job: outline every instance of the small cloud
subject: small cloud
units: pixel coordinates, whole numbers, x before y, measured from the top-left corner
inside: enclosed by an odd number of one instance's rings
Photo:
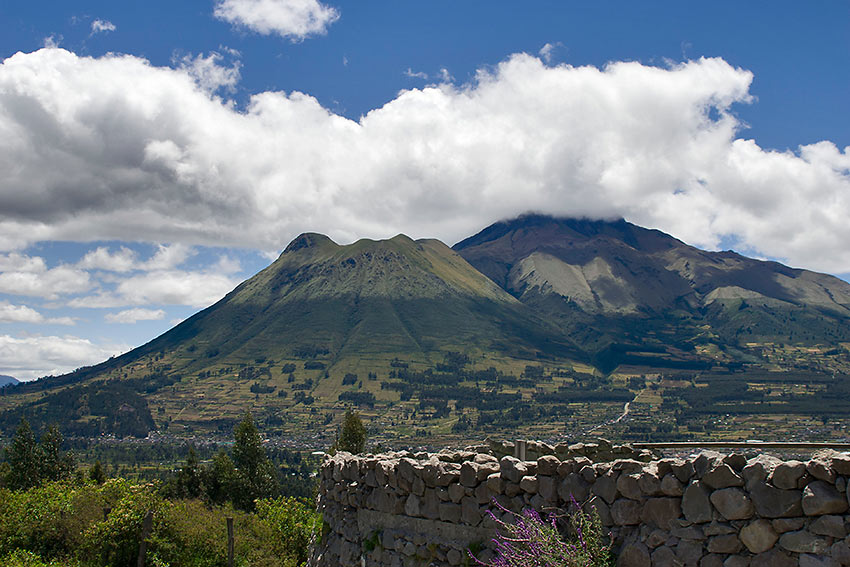
[[[547,42],[539,51],[538,53],[541,57],[547,64],[551,64],[554,53],[557,48],[563,47],[562,42],[550,43]]]
[[[165,270],[171,269],[180,265],[197,252],[193,248],[179,243],[168,245],[158,245],[158,249],[154,256],[140,266],[141,269],[146,271]]]
[[[63,35],[51,34],[43,39],[43,47],[48,48],[56,48],[60,47],[61,42],[63,39]]]
[[[313,34],[325,34],[329,26],[339,19],[339,12],[334,8],[323,4],[317,0],[218,0],[214,10],[214,16],[219,19],[251,30],[264,35],[276,34],[284,38],[291,38],[293,42],[300,41]]]
[[[94,269],[116,272],[127,272],[136,268],[136,256],[135,252],[128,248],[122,246],[118,251],[113,253],[106,247],[99,247],[93,251],[89,251],[77,265],[78,267],[89,270]]]
[[[89,35],[94,35],[98,33],[106,33],[116,31],[116,26],[111,22],[107,20],[95,19],[91,25],[91,34]]]
[[[439,75],[441,82],[446,83],[453,82],[454,78],[449,72],[446,68],[440,68]]]
[[[213,93],[222,88],[229,92],[233,92],[240,79],[241,61],[235,60],[229,67],[220,64],[225,58],[219,53],[214,51],[205,57],[201,53],[195,56],[187,55],[176,61],[181,69],[187,72],[204,92]],[[226,53],[235,58],[241,54],[237,51],[225,48]]]
[[[409,66],[404,74],[408,77],[426,80],[430,77],[426,72],[413,72]]]
[[[142,308],[134,308],[108,314],[104,317],[107,322],[112,323],[133,324],[139,321],[150,320],[162,320],[165,316],[165,311],[161,309],[154,310]]]

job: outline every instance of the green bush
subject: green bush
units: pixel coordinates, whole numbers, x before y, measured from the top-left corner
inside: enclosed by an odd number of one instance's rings
[[[234,509],[232,505],[212,506],[198,499],[166,500],[157,484],[138,484],[124,479],[111,479],[100,485],[91,483],[75,485],[64,482],[48,483],[38,488],[22,491],[0,490],[0,567],[98,567],[135,565],[145,516],[148,511],[153,512],[152,532],[148,539],[146,565],[158,567],[225,567],[227,563],[227,540],[226,517],[234,517],[236,565],[240,567],[295,567],[306,562],[308,545],[320,523],[320,518],[305,501],[288,498],[256,500],[256,514]],[[103,507],[111,507],[107,520],[103,518]]]
[[[0,555],[20,549],[30,551],[45,557],[59,557],[71,554],[82,544],[82,533],[87,525],[102,516],[101,501],[96,488],[89,486],[74,487],[64,482],[57,482],[24,491],[0,490]]]
[[[292,561],[294,565],[300,565],[306,562],[308,549],[311,539],[315,537],[321,524],[321,517],[305,502],[294,498],[283,497],[275,499],[257,500],[256,512],[258,517],[270,531],[270,540],[273,544],[273,549],[282,557]]]
[[[0,557],[0,565],[7,567],[70,567],[80,565],[75,562],[68,562],[67,560],[59,561],[55,560],[51,561],[44,561],[38,554],[28,551],[19,549]]]
[[[148,511],[153,513],[152,531],[148,541],[148,556],[168,563],[176,554],[176,537],[171,528],[165,520],[166,503],[152,484],[134,484],[121,480],[114,482],[108,482],[104,489],[104,493],[124,491],[124,495],[115,503],[106,520],[94,523],[85,531],[83,546],[81,550],[84,561],[92,565],[107,567],[124,567],[134,564],[137,558],[143,529],[143,521]]]

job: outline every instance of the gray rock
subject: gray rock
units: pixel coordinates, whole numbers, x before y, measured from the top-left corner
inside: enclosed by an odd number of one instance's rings
[[[834,484],[836,476],[836,472],[831,467],[831,459],[815,457],[806,464],[806,469],[809,474],[815,478],[822,481]]]
[[[448,562],[451,566],[456,566],[460,565],[463,559],[463,554],[459,550],[452,548],[446,554],[446,558]]]
[[[548,501],[553,501],[557,499],[557,490],[556,479],[551,476],[538,476],[538,482],[537,493],[543,498]]]
[[[520,479],[526,474],[527,468],[524,462],[510,456],[501,457],[500,464],[500,471],[502,478],[515,483],[519,483]]]
[[[704,534],[708,536],[721,535],[736,533],[737,529],[730,524],[725,522],[712,521],[709,525],[703,527]]]
[[[839,454],[834,454],[831,458],[831,468],[838,474],[846,477],[850,477],[850,453],[843,453]]]
[[[710,501],[722,516],[727,520],[742,520],[752,517],[754,510],[753,503],[743,490],[736,488],[725,488],[713,492],[710,497]]]
[[[672,549],[665,546],[663,547],[659,547],[652,552],[651,557],[651,563],[652,567],[683,567],[684,564],[678,559]]]
[[[699,567],[723,567],[724,561],[724,555],[718,554],[708,554],[701,558],[698,563]]]
[[[614,524],[622,526],[625,525],[636,525],[640,523],[641,515],[641,504],[637,501],[624,498],[619,498],[611,505],[611,514]]]
[[[472,487],[476,486],[478,481],[477,476],[478,470],[481,466],[476,463],[472,462],[466,462],[462,464],[460,472],[460,484],[467,487]]]
[[[823,481],[814,481],[806,486],[803,492],[802,499],[802,508],[804,513],[808,516],[812,516],[844,513],[848,508],[847,498],[839,493],[833,485]]]
[[[750,567],[797,567],[798,564],[796,559],[790,555],[778,549],[775,549],[759,554],[753,557],[750,563]]]
[[[466,493],[466,489],[460,484],[454,483],[448,486],[448,494],[451,501],[455,503],[459,503]]]
[[[500,473],[492,473],[487,479],[486,484],[489,491],[495,494],[501,494],[503,491],[503,486],[504,484],[502,479]]]
[[[640,500],[642,497],[642,492],[638,480],[640,476],[633,474],[621,474],[617,480],[616,487],[620,494],[627,498],[634,500]]]
[[[744,479],[736,473],[728,464],[722,463],[713,468],[702,477],[702,482],[715,490],[730,487],[735,487],[744,486]]]
[[[830,547],[830,557],[841,565],[846,566],[850,565],[850,538],[844,538],[846,539],[837,541]]]
[[[792,531],[800,530],[806,523],[804,518],[778,518],[771,521],[774,529],[780,534]]]
[[[538,491],[538,476],[524,476],[520,481],[520,488],[525,492],[531,494],[536,494]]]
[[[639,542],[634,542],[624,545],[618,557],[617,564],[618,567],[646,567],[651,565],[651,557],[648,548],[643,544]]]
[[[806,471],[806,467],[805,463],[792,460],[777,465],[772,474],[770,480],[775,487],[782,489],[793,489],[797,487],[797,483]]]
[[[651,532],[644,542],[649,548],[654,549],[665,543],[669,539],[669,535],[667,531],[660,529],[656,529]]]
[[[588,496],[588,485],[580,475],[576,473],[570,473],[564,477],[558,488],[558,496],[566,503],[571,502],[571,497],[576,500],[579,504],[585,501]]]
[[[545,455],[537,458],[537,473],[541,475],[553,475],[557,474],[557,469],[561,462],[555,455]]]
[[[677,479],[675,475],[671,473],[664,476],[660,486],[662,494],[675,497],[683,495],[683,484]]]
[[[707,548],[710,553],[725,553],[729,554],[738,553],[743,548],[742,544],[737,535],[733,534],[711,536],[708,541]]]
[[[798,490],[782,490],[761,482],[749,487],[750,496],[753,502],[757,515],[767,518],[793,517],[802,515],[801,494]]]
[[[723,567],[747,567],[750,565],[750,561],[749,557],[738,555],[730,555],[723,563]]]
[[[681,540],[676,547],[676,555],[681,561],[687,565],[693,565],[697,564],[704,553],[703,543],[700,541]]]
[[[709,498],[709,491],[698,481],[688,485],[684,492],[682,500],[682,510],[684,515],[687,520],[693,523],[703,523],[711,521],[712,517],[712,507]]]
[[[661,497],[663,498],[650,498],[644,504],[641,513],[641,520],[648,525],[664,529],[669,529],[671,522],[681,516],[681,500],[677,498]]]
[[[656,475],[650,472],[644,472],[638,476],[638,485],[642,494],[646,496],[656,496],[661,494],[661,485],[660,481]]]
[[[738,453],[734,453],[726,456],[722,459],[722,462],[728,465],[737,472],[740,472],[747,464],[747,458],[742,454]]]
[[[610,506],[603,500],[597,496],[592,496],[584,506],[585,512],[590,513],[593,509],[599,516],[603,526],[611,526],[615,524],[610,510]]]
[[[844,523],[843,517],[834,515],[824,515],[819,517],[809,525],[808,530],[814,534],[819,535],[824,535],[840,539],[843,539],[847,534]]]
[[[450,502],[444,502],[439,505],[439,517],[440,521],[458,524],[462,518],[462,510],[461,505]]]
[[[419,497],[413,494],[410,494],[407,499],[405,503],[405,515],[413,517],[417,517],[421,515],[421,503]]]
[[[804,554],[799,557],[799,567],[841,567],[838,563],[830,557],[807,554]]]
[[[679,461],[671,464],[671,468],[672,472],[680,482],[687,483],[695,473],[695,470],[692,462],[688,461]]]
[[[600,477],[592,484],[591,492],[599,496],[609,504],[613,503],[617,495],[617,489],[615,480],[613,474],[607,474]]]
[[[767,519],[758,519],[743,527],[740,532],[739,537],[742,542],[751,553],[756,554],[762,553],[772,548],[778,540],[779,536],[773,528],[772,524]]]
[[[779,537],[779,545],[785,550],[796,553],[804,553],[823,554],[829,546],[825,538],[816,536],[804,530],[793,532],[788,532]]]

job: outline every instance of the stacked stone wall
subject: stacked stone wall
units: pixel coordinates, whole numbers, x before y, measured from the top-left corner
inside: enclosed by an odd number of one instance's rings
[[[594,508],[613,537],[619,566],[765,567],[834,567],[850,565],[850,453],[821,454],[807,461],[783,460],[764,455],[748,458],[743,455],[705,452],[686,458],[662,458],[643,462],[629,458],[597,463],[583,456],[563,458],[549,454],[530,460],[466,451],[433,454],[404,452],[361,456],[339,453],[322,464],[318,506],[325,519],[325,534],[309,560],[312,567],[467,565],[470,547],[486,560],[493,553],[487,548],[496,531],[488,512],[508,518],[492,501],[515,513],[530,507],[542,512],[565,513],[574,498],[584,509]]]

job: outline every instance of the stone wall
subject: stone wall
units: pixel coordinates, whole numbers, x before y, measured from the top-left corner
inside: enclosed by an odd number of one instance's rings
[[[806,462],[780,460],[763,454],[749,459],[742,455],[705,452],[686,458],[655,459],[645,463],[630,458],[597,463],[583,456],[563,458],[544,454],[533,461],[470,451],[432,454],[403,452],[361,456],[339,453],[322,465],[318,506],[326,521],[323,541],[312,551],[311,567],[467,565],[467,549],[480,550],[479,557],[493,557],[487,546],[495,533],[488,509],[500,515],[492,500],[517,513],[528,506],[543,512],[567,510],[572,496],[586,509],[595,508],[614,539],[619,565],[725,567],[850,566],[850,453],[821,454]]]

